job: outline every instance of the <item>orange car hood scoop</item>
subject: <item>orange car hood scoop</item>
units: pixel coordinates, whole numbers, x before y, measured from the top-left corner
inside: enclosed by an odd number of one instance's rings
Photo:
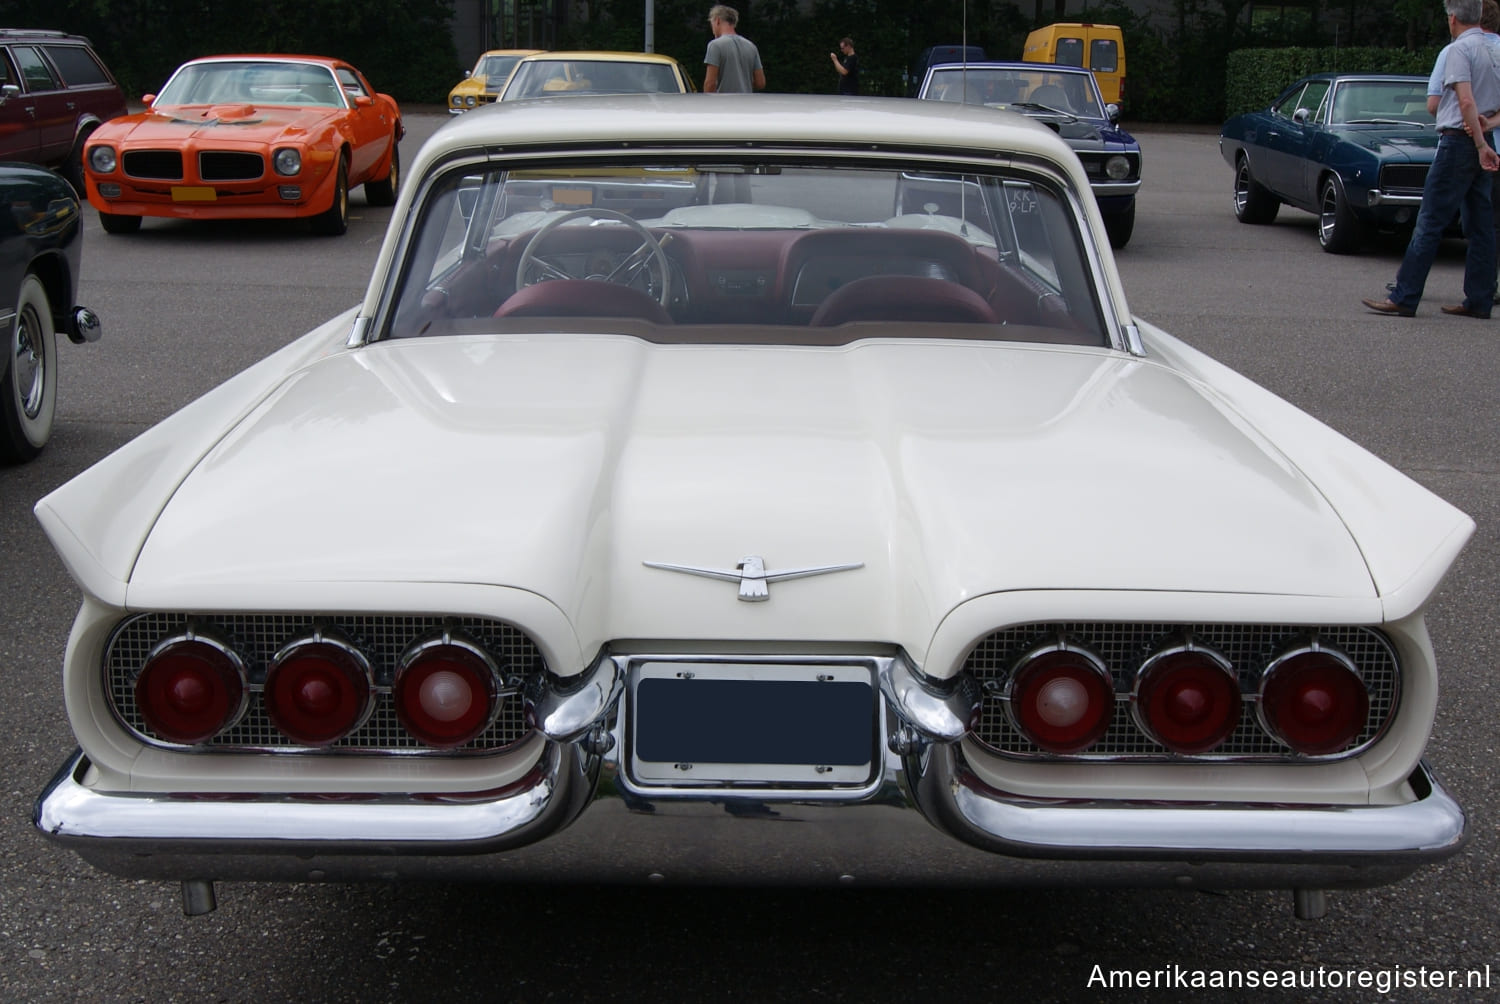
[[[192,118],[175,117],[172,121],[196,126],[215,125],[253,125],[265,120],[257,115],[259,111],[254,105],[245,104],[243,105],[223,105],[210,107],[204,110],[200,117]]]

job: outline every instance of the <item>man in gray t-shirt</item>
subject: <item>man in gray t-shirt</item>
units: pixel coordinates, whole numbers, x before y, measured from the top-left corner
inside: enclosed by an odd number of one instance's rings
[[[710,25],[715,36],[708,45],[705,57],[706,70],[703,91],[711,93],[746,93],[764,88],[766,81],[758,50],[752,42],[737,33],[738,12],[734,8],[717,4],[709,12]]]

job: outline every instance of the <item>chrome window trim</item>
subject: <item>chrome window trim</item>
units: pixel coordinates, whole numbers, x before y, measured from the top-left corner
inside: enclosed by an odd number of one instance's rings
[[[392,339],[390,327],[394,320],[395,298],[404,279],[404,270],[410,261],[419,218],[429,209],[431,190],[452,171],[467,169],[486,170],[494,166],[494,159],[485,152],[466,151],[433,164],[416,186],[409,209],[400,215],[400,227],[390,258],[382,267],[378,264],[371,281],[371,286],[380,289],[373,315],[357,317],[347,345],[354,347]]]
[[[351,349],[360,347],[368,341],[372,327],[372,320],[369,316],[361,314],[356,316],[351,324],[349,332],[345,340],[345,347]]]

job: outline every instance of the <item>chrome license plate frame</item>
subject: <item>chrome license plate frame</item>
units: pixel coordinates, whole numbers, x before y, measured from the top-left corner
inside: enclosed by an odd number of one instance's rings
[[[637,784],[680,787],[719,786],[780,787],[864,786],[871,781],[881,762],[878,754],[880,702],[874,671],[866,663],[646,661],[634,666],[630,679],[627,739],[630,776]]]

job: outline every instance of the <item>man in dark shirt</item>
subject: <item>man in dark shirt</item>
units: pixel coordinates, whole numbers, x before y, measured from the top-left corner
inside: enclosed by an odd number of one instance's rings
[[[839,43],[840,53],[829,53],[833,65],[839,76],[837,94],[859,94],[859,73],[857,56],[851,38],[845,37]]]

